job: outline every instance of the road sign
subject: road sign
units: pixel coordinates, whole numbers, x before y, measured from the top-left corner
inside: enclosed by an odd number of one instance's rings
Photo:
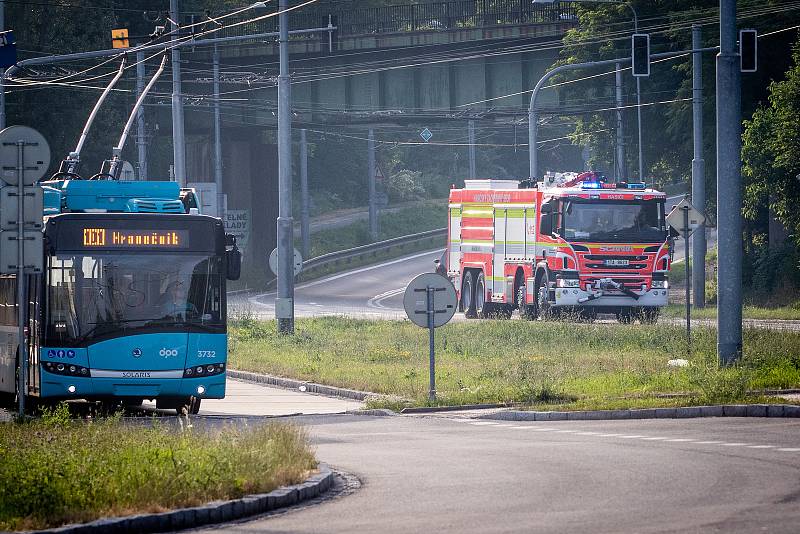
[[[39,186],[29,186],[23,188],[24,194],[23,200],[24,226],[26,230],[41,229],[43,225],[43,189]],[[16,186],[6,186],[0,189],[0,230],[17,230],[18,226],[19,211],[18,206],[18,198],[19,188]]]
[[[293,268],[294,272],[294,276],[296,276],[301,272],[302,268],[302,257],[299,251],[295,247],[294,249]],[[274,248],[269,257],[269,266],[273,273],[277,276],[278,272],[278,249]]]
[[[442,326],[451,320],[456,310],[457,299],[455,290],[450,280],[436,273],[423,273],[412,280],[406,288],[403,301],[405,310],[410,320],[421,327],[429,327],[428,316],[432,305],[433,315],[433,327]],[[428,293],[432,293],[432,299],[428,298]]]
[[[23,179],[24,185],[32,185],[44,176],[50,163],[50,149],[46,140],[37,130],[24,126],[11,126],[0,131],[0,164],[2,168],[0,179],[8,185],[18,185],[18,158],[19,148],[18,143],[22,142],[24,158],[23,167]]]
[[[121,29],[111,29],[112,39],[112,48],[116,49],[119,48],[129,48],[130,46],[128,35],[128,29],[123,28]]]
[[[426,127],[419,134],[422,139],[427,143],[433,136],[432,132]]]
[[[23,240],[24,268],[25,272],[36,274],[41,273],[43,269],[43,235],[41,230],[25,230]],[[16,229],[12,231],[0,231],[0,273],[5,274],[18,274],[19,270],[18,251],[18,237],[19,233]]]
[[[677,231],[685,238],[689,236],[700,226],[705,222],[705,216],[685,198],[666,216],[666,222]],[[684,213],[688,213],[688,233],[684,233],[685,229],[684,226],[686,222],[684,219]]]
[[[17,61],[17,51],[13,31],[9,30],[0,33],[0,68],[6,68],[15,65]]]
[[[376,182],[381,183],[385,180],[385,177],[379,165],[376,162],[375,169],[375,180]]]
[[[434,402],[436,397],[435,380],[435,361],[434,334],[435,328],[443,325],[450,321],[455,313],[457,301],[456,292],[450,280],[436,273],[424,273],[413,279],[406,288],[403,301],[405,310],[410,320],[415,324],[429,329],[429,401]]]

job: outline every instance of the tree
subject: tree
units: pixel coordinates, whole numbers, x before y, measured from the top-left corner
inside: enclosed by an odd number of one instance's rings
[[[767,205],[773,211],[774,215],[790,232],[796,245],[800,246],[800,162],[798,155],[800,151],[800,39],[793,48],[793,67],[788,70],[783,81],[769,84],[769,104],[759,106],[751,120],[745,122],[742,151],[743,175],[745,182],[745,216],[754,221]]]

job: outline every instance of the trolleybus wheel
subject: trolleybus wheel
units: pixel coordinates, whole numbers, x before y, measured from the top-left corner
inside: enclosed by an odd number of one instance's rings
[[[193,396],[188,398],[184,401],[183,405],[177,408],[176,411],[179,416],[186,414],[194,415],[198,414],[200,409],[201,399]]]
[[[549,296],[549,283],[547,275],[545,275],[541,278],[537,293],[537,298],[538,318],[541,320],[547,320],[552,318],[553,314],[553,310],[548,298]]]
[[[462,285],[462,293],[461,295],[464,312],[466,318],[472,318],[476,317],[475,300],[474,274],[471,270],[464,273],[464,279]]]

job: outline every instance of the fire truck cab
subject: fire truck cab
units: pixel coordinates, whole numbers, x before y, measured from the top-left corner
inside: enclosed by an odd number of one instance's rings
[[[660,307],[667,305],[671,256],[670,238],[665,221],[665,194],[648,188],[642,183],[607,183],[601,175],[590,173],[552,173],[536,184],[506,180],[467,180],[463,189],[452,189],[450,193],[447,249],[445,253],[446,274],[458,291],[460,309],[468,318],[511,315],[515,308],[526,319],[545,318],[569,311],[585,318],[594,318],[597,313],[615,314],[620,321],[656,322]]]

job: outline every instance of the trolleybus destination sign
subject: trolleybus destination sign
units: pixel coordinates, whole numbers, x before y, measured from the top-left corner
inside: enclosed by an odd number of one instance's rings
[[[189,241],[188,237],[189,233],[187,230],[133,230],[102,228],[83,228],[83,245],[87,247],[136,248],[148,248],[152,249],[167,248],[188,248]]]

